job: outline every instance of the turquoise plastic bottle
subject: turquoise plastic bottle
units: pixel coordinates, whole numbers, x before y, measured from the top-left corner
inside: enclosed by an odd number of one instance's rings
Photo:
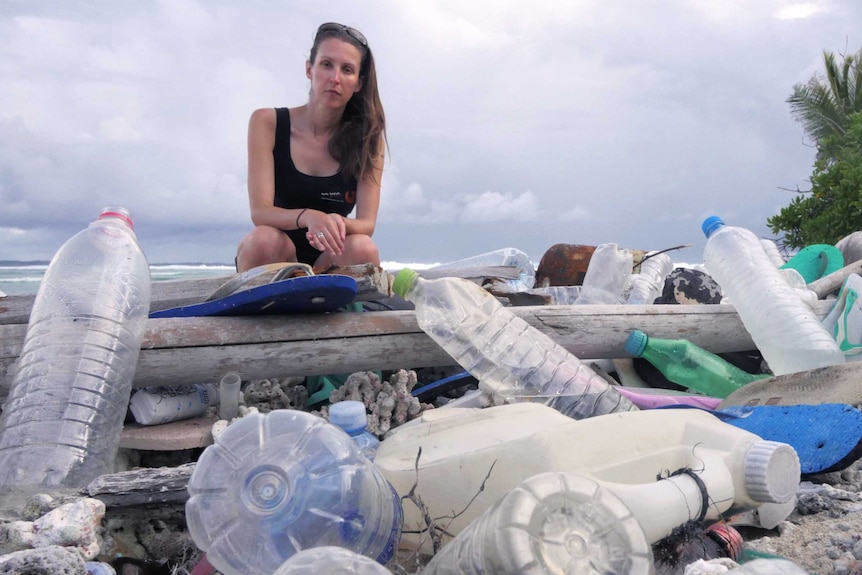
[[[684,339],[666,339],[650,338],[646,333],[635,329],[629,336],[625,346],[625,351],[635,357],[642,357],[651,363],[670,381],[694,391],[700,392],[713,397],[724,398],[747,383],[768,377],[768,374],[751,374],[737,367],[718,356]]]

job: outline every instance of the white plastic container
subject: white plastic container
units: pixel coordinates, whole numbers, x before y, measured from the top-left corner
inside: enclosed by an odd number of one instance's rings
[[[510,247],[488,252],[435,266],[433,269],[460,269],[474,267],[483,267],[504,266],[515,267],[520,270],[518,279],[509,280],[504,283],[514,292],[524,291],[533,288],[535,284],[535,268],[526,253],[518,249]]]
[[[410,269],[403,269],[393,281],[393,291],[415,304],[417,322],[422,329],[479,381],[479,387],[507,401],[536,401],[548,404],[568,416],[577,419],[608,413],[637,409],[629,400],[623,397],[592,369],[547,336],[501,305],[497,299],[474,283],[458,278],[423,279]]]
[[[241,396],[241,378],[239,374],[235,372],[228,372],[219,381],[219,419],[230,421],[239,415],[239,407]]]
[[[754,343],[763,356],[773,374],[780,375],[843,363],[844,356],[831,334],[825,329],[812,309],[799,295],[769,258],[757,236],[747,229],[726,225],[719,217],[713,216],[704,221],[702,227],[708,239],[704,251],[704,259],[708,272],[728,296]]]
[[[220,396],[219,386],[212,384],[196,384],[189,386],[157,386],[140,389],[131,396],[129,407],[137,423],[147,426],[167,423],[199,416],[205,414],[209,406],[218,405]]]
[[[499,500],[456,537],[442,547],[422,571],[422,575],[603,575],[607,574],[650,575],[654,573],[651,547],[639,523],[621,500],[594,480],[574,473],[547,472],[527,478]]]
[[[608,304],[616,304],[621,303],[623,290],[627,283],[632,272],[633,264],[633,255],[629,249],[620,249],[616,243],[606,243],[597,246],[590,259],[579,295],[575,301],[575,305]]]
[[[430,517],[442,518],[448,532],[457,535],[473,520],[528,477],[548,471],[573,472],[590,477],[619,497],[637,518],[649,542],[653,544],[690,519],[718,519],[721,513],[756,508],[766,502],[782,503],[794,498],[800,475],[800,463],[794,450],[786,444],[764,441],[756,435],[727,424],[705,411],[693,409],[652,410],[617,413],[575,421],[540,404],[524,403],[480,409],[446,409],[426,411],[418,423],[397,430],[381,442],[374,463],[402,496],[417,485],[415,492],[428,507]],[[414,504],[404,500],[404,531],[402,547],[429,549],[424,518]],[[450,521],[453,511],[462,513]]]
[[[73,236],[56,252],[41,282],[31,312],[26,337],[0,422],[0,492],[13,491],[22,495],[36,491],[46,492],[78,490],[103,473],[112,473],[150,305],[150,279],[148,262],[137,241],[128,210],[109,206],[89,227]]]
[[[199,549],[205,552],[210,563],[225,575],[271,575],[290,557],[306,548],[330,545],[343,547],[386,564],[393,556],[401,534],[402,514],[400,499],[373,463],[363,456],[348,435],[322,418],[299,410],[279,409],[265,414],[253,413],[229,425],[202,454],[188,483],[189,498],[185,508],[189,532]]]
[[[360,401],[346,400],[331,404],[329,411],[329,421],[347,433],[357,445],[361,451],[369,460],[373,460],[380,441],[376,436],[367,431],[367,413],[364,403]]]
[[[636,305],[651,304],[661,295],[666,277],[673,271],[674,265],[670,257],[665,253],[657,253],[651,252],[641,261],[639,273],[632,276],[631,289],[626,303]]]
[[[320,546],[302,550],[285,561],[273,575],[391,575],[391,572],[376,561],[342,547],[332,546]]]

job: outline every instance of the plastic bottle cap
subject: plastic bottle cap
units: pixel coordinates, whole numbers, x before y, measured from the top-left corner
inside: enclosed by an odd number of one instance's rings
[[[625,345],[625,351],[635,357],[640,357],[645,349],[649,338],[645,333],[639,330],[635,330],[630,333]]]
[[[778,442],[761,440],[754,443],[749,449],[745,457],[744,468],[745,486],[752,500],[762,503],[785,503],[795,496],[798,488],[801,471],[800,461],[796,452],[790,445]]]
[[[123,207],[114,206],[110,206],[102,209],[98,219],[110,217],[122,220],[131,228],[134,229],[134,224],[129,210]]]
[[[393,282],[392,289],[394,293],[402,297],[404,297],[406,293],[413,284],[418,275],[416,272],[408,268],[404,268],[397,274]]]
[[[706,237],[708,238],[720,227],[725,225],[725,223],[720,217],[716,216],[710,216],[703,221],[702,226],[702,230]]]
[[[367,415],[364,403],[360,401],[347,400],[334,403],[330,406],[329,413],[329,419],[331,424],[335,425],[348,432],[365,429],[367,425]]]

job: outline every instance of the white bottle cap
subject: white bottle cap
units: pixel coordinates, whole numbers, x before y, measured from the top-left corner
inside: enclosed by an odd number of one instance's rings
[[[798,488],[801,471],[800,461],[796,452],[789,444],[771,441],[757,441],[749,449],[745,457],[744,468],[745,486],[752,500],[763,503],[785,503],[794,497]]]
[[[348,400],[335,403],[330,406],[329,413],[329,417],[330,423],[339,427],[348,433],[365,429],[367,425],[367,415],[364,403],[360,401]]]

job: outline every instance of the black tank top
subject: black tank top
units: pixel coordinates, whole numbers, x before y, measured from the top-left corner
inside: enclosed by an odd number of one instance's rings
[[[276,108],[277,115],[275,141],[273,150],[274,166],[275,206],[288,209],[309,208],[328,213],[336,213],[347,217],[352,211],[355,204],[357,184],[356,178],[345,178],[340,171],[334,175],[325,177],[311,176],[298,171],[290,155],[290,117],[288,108]],[[296,246],[298,260],[312,265],[321,252],[311,246],[305,238],[306,229],[285,231]]]

